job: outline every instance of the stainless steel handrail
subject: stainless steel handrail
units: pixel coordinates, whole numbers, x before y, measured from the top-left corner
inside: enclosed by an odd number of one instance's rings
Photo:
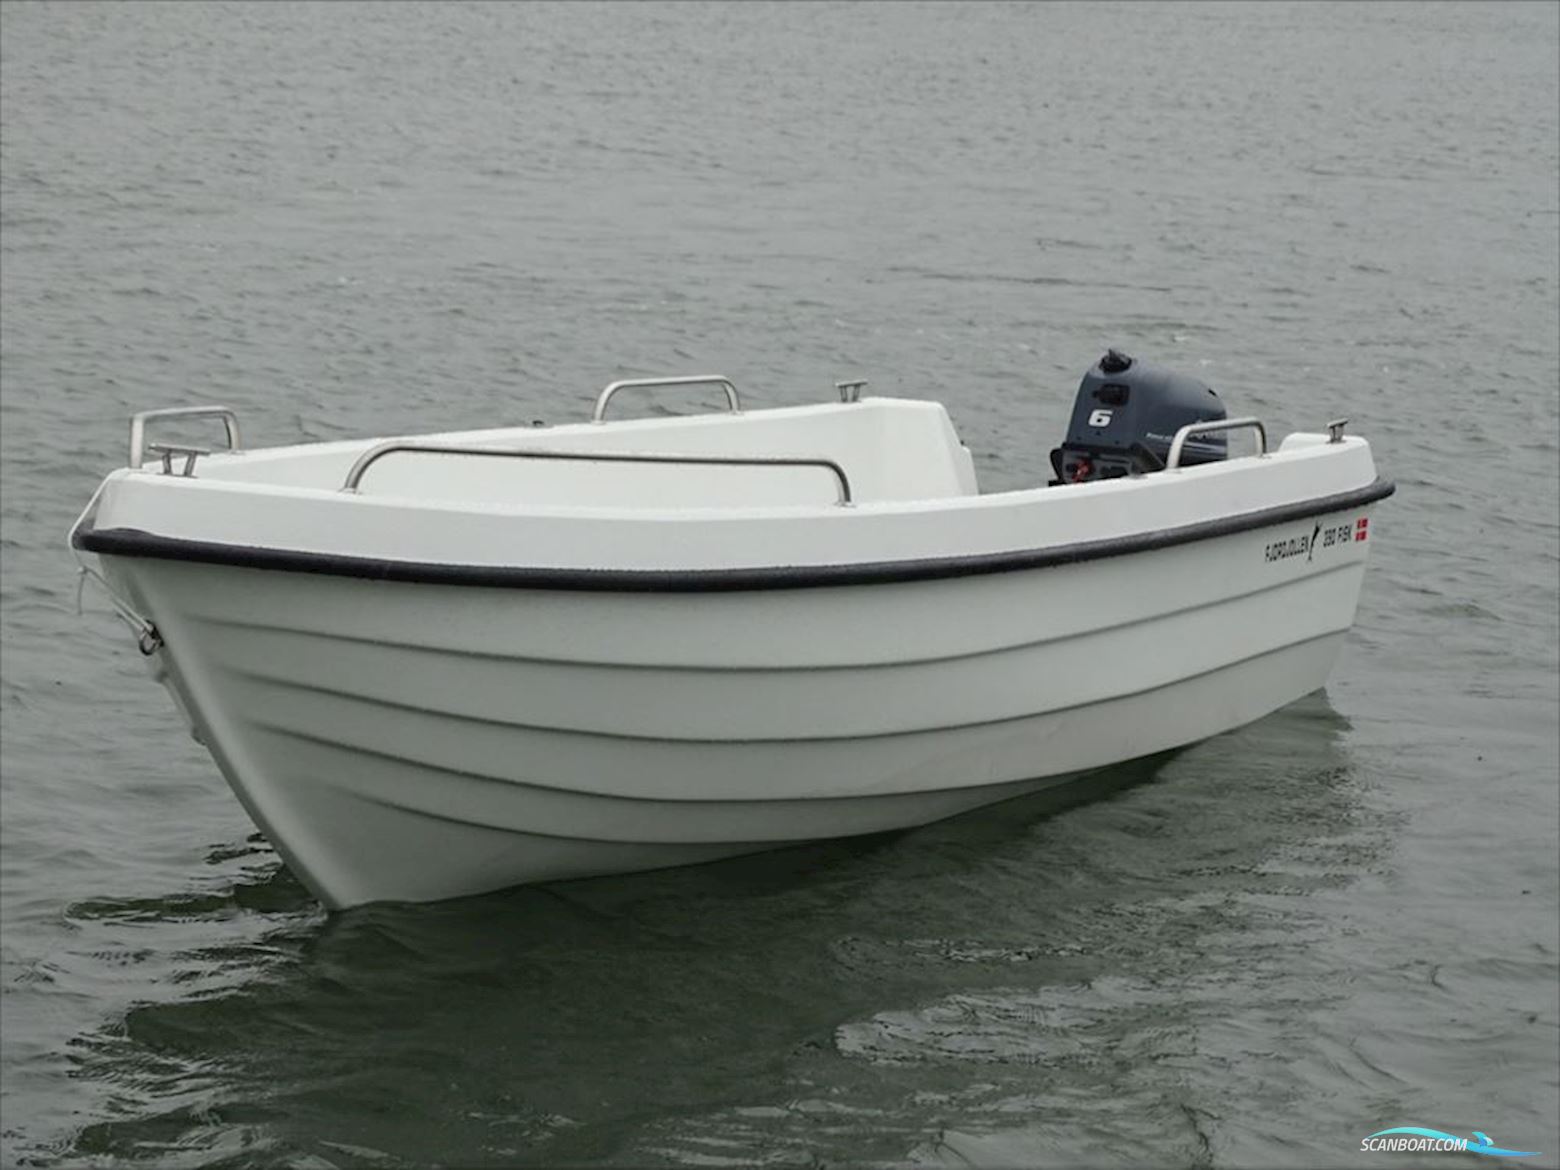
[[[173,460],[176,456],[184,459],[183,469],[179,474],[183,477],[193,477],[197,459],[212,452],[207,448],[181,444],[153,443],[146,445],[145,450],[159,456],[162,464],[162,474],[173,475]]]
[[[696,376],[635,379],[616,381],[605,387],[596,400],[592,422],[604,422],[606,408],[612,397],[620,390],[632,388],[649,388],[678,386],[719,385],[724,388],[729,410],[734,414],[741,413],[740,401],[736,387],[730,379],[719,375],[694,375]]]
[[[145,432],[147,423],[156,420],[172,418],[216,417],[222,420],[225,428],[229,451],[236,452],[242,449],[237,415],[232,409],[224,406],[195,406],[191,407],[169,408],[140,412],[133,415],[130,421],[130,455],[128,467],[138,470],[142,465],[145,452]]]
[[[755,457],[635,454],[629,453],[480,448],[396,440],[390,440],[369,449],[355,461],[348,473],[342,489],[347,492],[356,492],[366,471],[381,458],[396,453],[415,453],[589,462],[617,462],[653,464],[740,466],[815,467],[829,471],[836,480],[839,506],[850,506],[854,501],[848,476],[837,462],[825,458]]]
[[[1198,434],[1239,429],[1253,429],[1257,432],[1259,443],[1259,455],[1265,455],[1268,448],[1264,424],[1253,416],[1234,419],[1209,421],[1185,425],[1178,429],[1173,439],[1166,462],[1166,470],[1178,469],[1184,443],[1189,437]]]

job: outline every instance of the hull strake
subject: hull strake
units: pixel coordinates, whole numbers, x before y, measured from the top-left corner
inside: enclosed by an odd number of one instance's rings
[[[246,731],[252,759],[264,762],[247,777],[229,776],[248,806],[285,810],[285,858],[322,901],[334,908],[381,900],[429,901],[519,884],[692,863],[806,841],[906,828],[1058,784],[1106,763],[1152,755],[1245,724],[1322,685],[1344,637],[1339,632],[1275,651],[1154,692],[941,737],[924,769],[960,786],[839,799],[660,802],[537,788],[434,766],[421,761],[259,728]],[[872,768],[885,743],[833,744],[834,769]],[[550,755],[523,740],[515,744],[516,757],[545,770]],[[1055,767],[1058,771],[1021,780],[968,784],[973,779]],[[1092,742],[1111,744],[1110,759],[1089,760],[1087,750],[1062,748]],[[755,763],[774,748],[751,744],[746,750]]]
[[[551,735],[580,749],[635,753],[677,745],[708,759],[734,745],[766,744],[778,749],[799,745],[953,732],[1150,692],[1286,644],[1337,632],[1359,585],[1359,566],[1353,564],[1241,599],[1126,626],[1074,633],[1062,638],[962,658],[809,671],[639,667],[629,673],[609,666],[530,662],[520,657],[473,662],[433,650],[383,644],[320,645],[313,635],[220,630],[203,624],[202,640],[221,649],[215,660],[219,687],[246,711],[308,734],[356,728],[366,750],[385,735],[423,745],[457,740],[473,749],[485,745],[496,758],[516,734]],[[1185,646],[1173,660],[1139,664],[1128,674],[1119,669],[1146,640]],[[1269,634],[1223,645],[1218,634],[1240,623]],[[589,783],[590,766],[569,783]]]

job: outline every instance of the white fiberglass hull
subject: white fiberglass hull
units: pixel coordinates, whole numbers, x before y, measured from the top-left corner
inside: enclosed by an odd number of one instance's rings
[[[1362,440],[1295,435],[1274,455],[1097,484],[980,497],[942,415],[920,404],[876,402],[720,422],[623,424],[622,443],[641,445],[675,431],[678,448],[707,451],[724,426],[751,450],[820,450],[882,495],[848,508],[758,500],[708,508],[616,497],[651,490],[626,478],[590,486],[603,497],[586,506],[536,504],[536,494],[580,485],[536,479],[514,504],[508,481],[478,479],[463,459],[460,474],[362,495],[326,487],[364,448],[340,445],[210,458],[206,478],[116,471],[77,547],[96,554],[125,606],[156,626],[155,664],[246,808],[300,878],[331,908],[381,900],[433,900],[530,882],[681,864],[798,842],[915,826],[1239,727],[1323,685],[1354,614],[1365,567],[1371,506],[1388,493]],[[895,441],[859,450],[904,450],[919,426],[927,455],[875,471],[833,440],[836,420]],[[937,449],[949,453],[944,474],[915,499],[907,467],[929,467]],[[603,441],[608,429],[560,428],[546,442]]]
[[[376,900],[430,900],[527,882],[685,863],[793,842],[919,825],[1112,763],[1172,748],[1242,725],[1322,685],[1353,615],[1363,564],[1353,560],[1284,583],[1229,580],[1215,597],[1186,595],[1210,551],[1180,549],[1114,565],[1139,603],[1101,629],[1094,616],[1111,589],[1098,566],[1066,567],[964,581],[821,590],[648,598],[618,593],[566,594],[384,583],[160,561],[139,562],[131,591],[160,621],[173,686],[243,802],[304,881],[331,907]],[[786,630],[796,640],[831,631],[824,661],[773,664],[772,641]],[[640,637],[620,644],[588,634],[637,622]],[[564,657],[555,641],[560,627],[578,631]],[[1008,615],[999,639],[990,616]]]

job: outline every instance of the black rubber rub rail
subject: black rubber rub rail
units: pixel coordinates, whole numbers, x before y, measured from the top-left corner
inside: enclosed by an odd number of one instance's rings
[[[1366,506],[1394,494],[1395,484],[1379,478],[1369,485],[1347,492],[1173,528],[1044,548],[962,556],[840,564],[776,566],[722,569],[596,569],[432,563],[249,546],[166,537],[130,528],[79,530],[73,542],[80,549],[104,555],[145,558],[406,583],[577,591],[698,593],[829,587],[936,580],[1069,565],[1189,544]]]

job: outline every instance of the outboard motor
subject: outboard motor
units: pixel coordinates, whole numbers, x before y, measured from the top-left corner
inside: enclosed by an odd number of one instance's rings
[[[1084,376],[1078,391],[1066,439],[1050,456],[1057,479],[1052,484],[1072,483],[1146,473],[1164,468],[1176,430],[1190,423],[1226,419],[1225,407],[1212,389],[1199,380],[1136,360],[1111,348]],[[1224,433],[1190,436],[1182,448],[1180,465],[1192,465],[1226,459],[1227,445]]]

